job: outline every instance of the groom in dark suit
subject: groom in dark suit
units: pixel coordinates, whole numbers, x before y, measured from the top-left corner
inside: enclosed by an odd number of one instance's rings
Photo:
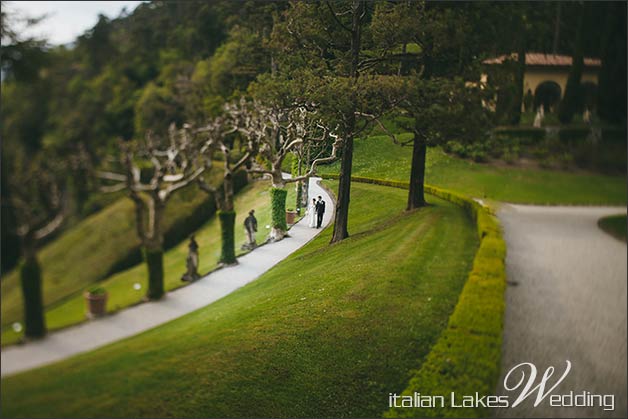
[[[315,207],[316,211],[317,219],[317,227],[315,228],[320,228],[322,224],[323,218],[325,211],[325,201],[323,201],[321,196],[318,196],[318,200]]]

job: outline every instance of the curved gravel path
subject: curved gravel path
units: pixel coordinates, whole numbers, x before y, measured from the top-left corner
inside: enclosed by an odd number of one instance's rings
[[[308,216],[301,220],[289,230],[290,237],[275,243],[260,247],[238,259],[238,265],[224,268],[214,272],[187,286],[168,293],[162,300],[138,305],[111,315],[52,333],[42,340],[20,345],[13,345],[1,351],[1,373],[2,377],[62,360],[71,356],[97,348],[155,327],[203,307],[227,295],[257,278],[314,238],[322,229],[312,229],[307,226]],[[331,222],[335,206],[331,196],[318,184],[319,178],[311,178],[309,185],[309,198],[321,195],[328,205],[323,220],[323,228]]]
[[[515,408],[497,409],[494,414],[500,417],[627,417],[626,355],[627,281],[627,245],[605,233],[597,227],[597,220],[603,216],[625,213],[627,208],[597,207],[547,207],[504,204],[498,213],[503,226],[508,249],[506,264],[509,284],[506,293],[506,306],[502,360],[502,375],[498,384],[498,394],[509,395],[511,402],[517,397],[503,389],[504,375],[514,366],[523,362],[533,362],[538,370],[537,384],[546,367],[556,366],[556,373],[549,381],[549,388],[565,370],[567,359],[572,363],[571,372],[552,394],[581,394],[586,391],[596,394],[615,394],[615,411],[606,411],[599,407],[549,407],[549,396],[537,407],[533,408],[534,395]]]

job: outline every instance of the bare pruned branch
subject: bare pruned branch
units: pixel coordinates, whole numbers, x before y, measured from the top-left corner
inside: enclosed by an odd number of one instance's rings
[[[335,21],[341,28],[350,33],[352,33],[352,32],[351,28],[350,28],[341,22],[338,16],[340,16],[351,12],[351,9],[346,12],[339,14],[338,14],[334,11],[332,6],[330,2],[328,1],[325,2],[332,16]]]

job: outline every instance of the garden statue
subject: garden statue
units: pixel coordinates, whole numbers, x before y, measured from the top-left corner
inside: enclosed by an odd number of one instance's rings
[[[245,219],[244,224],[245,230],[247,237],[247,243],[242,248],[249,249],[253,249],[256,245],[255,233],[257,232],[257,221],[254,215],[255,210],[251,210],[248,217]]]
[[[188,246],[189,250],[188,256],[186,260],[186,264],[187,272],[182,276],[181,281],[192,281],[196,280],[200,278],[198,271],[198,266],[199,260],[198,249],[199,247],[195,239],[194,235],[192,235]]]
[[[589,107],[586,107],[582,118],[584,123],[589,124],[591,121],[591,113],[588,108]]]
[[[542,103],[538,108],[533,124],[534,127],[537,128],[541,128],[541,126],[544,116],[544,111]]]

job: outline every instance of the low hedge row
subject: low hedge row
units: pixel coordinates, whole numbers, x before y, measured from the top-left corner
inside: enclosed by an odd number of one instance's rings
[[[525,143],[530,143],[534,144],[543,141],[546,137],[546,131],[544,128],[528,127],[497,127],[492,131],[493,135],[507,137],[511,139],[518,139]]]
[[[450,405],[451,393],[455,393],[458,403],[463,395],[492,395],[495,390],[500,370],[506,276],[505,265],[506,247],[498,220],[488,209],[472,199],[458,193],[427,185],[424,191],[463,207],[476,223],[480,244],[474,260],[472,269],[447,326],[419,369],[412,376],[401,396],[413,396],[415,392],[432,396],[444,396],[446,406],[430,408],[393,408],[384,413],[385,417],[482,417],[490,414],[486,408],[455,408]],[[352,176],[352,181],[408,189],[408,182],[403,182]],[[326,175],[325,178],[338,179],[338,175]]]
[[[492,129],[492,137],[504,137],[514,140],[518,140],[523,144],[533,145],[541,142],[549,137],[549,129],[544,128],[526,127],[517,127],[503,126]],[[565,126],[557,128],[556,131],[561,142],[568,144],[577,144],[583,142],[590,136],[591,129],[588,125],[576,125],[574,126]],[[602,127],[600,140],[604,143],[624,143],[626,140],[626,129],[623,127]]]

